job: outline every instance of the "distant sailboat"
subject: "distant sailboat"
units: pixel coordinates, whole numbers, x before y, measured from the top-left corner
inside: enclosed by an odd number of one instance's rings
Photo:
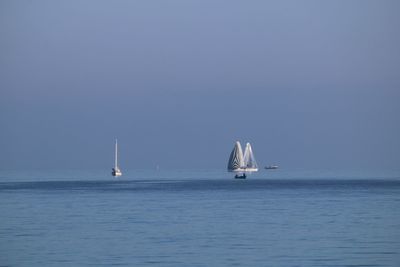
[[[253,172],[258,171],[258,168],[250,143],[247,143],[246,146],[244,156],[243,155],[242,149],[241,145],[239,141],[237,141],[230,155],[227,168],[229,172],[236,172],[235,178],[240,179],[245,179],[246,177],[246,173],[249,172]]]
[[[112,167],[112,176],[121,176],[122,174],[122,173],[118,166],[118,147],[117,138],[115,141],[115,164],[113,169]]]

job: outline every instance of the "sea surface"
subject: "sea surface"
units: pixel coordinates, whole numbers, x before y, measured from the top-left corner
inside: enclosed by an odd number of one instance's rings
[[[400,172],[287,171],[283,170],[261,170],[244,180],[234,180],[232,175],[222,170],[182,170],[178,171],[166,170],[124,170],[124,177],[112,178],[107,170],[87,171],[0,171],[0,266],[353,266],[400,266]]]

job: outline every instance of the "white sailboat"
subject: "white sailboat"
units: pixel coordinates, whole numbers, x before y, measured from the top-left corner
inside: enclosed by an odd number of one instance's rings
[[[235,178],[240,179],[246,179],[246,173],[250,172],[254,172],[258,171],[258,166],[255,159],[250,143],[247,143],[246,146],[244,156],[243,154],[241,145],[239,141],[237,141],[230,155],[227,168],[229,172],[236,172]]]
[[[122,173],[118,166],[118,147],[117,138],[115,141],[115,164],[113,169],[112,167],[112,176],[121,176],[122,174]]]

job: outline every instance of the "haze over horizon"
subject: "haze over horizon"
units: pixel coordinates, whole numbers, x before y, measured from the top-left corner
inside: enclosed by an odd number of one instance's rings
[[[274,163],[290,168],[400,169],[400,21],[398,1],[173,1],[0,1],[0,8],[0,140],[0,169],[62,168],[112,168],[114,139],[118,138],[120,149],[120,164],[123,169],[153,168],[157,165],[163,168],[225,168],[234,141],[251,142],[260,167]]]

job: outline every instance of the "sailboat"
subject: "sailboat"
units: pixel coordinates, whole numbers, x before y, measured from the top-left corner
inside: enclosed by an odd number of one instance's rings
[[[118,147],[117,138],[115,141],[115,164],[113,169],[112,167],[112,176],[116,176],[115,177],[123,175],[122,174],[122,173],[118,166]]]
[[[246,146],[244,156],[243,154],[241,145],[239,141],[236,141],[235,145],[230,155],[227,168],[229,172],[236,172],[235,179],[246,179],[246,172],[253,172],[258,171],[258,166],[255,159],[250,143],[247,143]]]

